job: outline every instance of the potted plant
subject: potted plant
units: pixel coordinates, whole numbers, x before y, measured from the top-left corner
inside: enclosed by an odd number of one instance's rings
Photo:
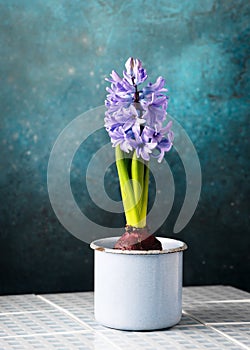
[[[171,129],[172,121],[166,124],[166,112],[168,100],[166,94],[165,81],[160,75],[155,82],[142,85],[147,79],[147,74],[139,59],[129,58],[126,62],[122,77],[113,70],[108,80],[112,85],[107,89],[108,93],[106,101],[105,127],[109,135],[116,154],[116,162],[126,222],[125,233],[120,237],[115,237],[100,239],[91,243],[91,248],[95,249],[95,317],[102,324],[109,327],[126,330],[149,330],[169,327],[178,323],[181,317],[182,303],[182,259],[183,251],[187,248],[184,242],[171,239],[156,237],[149,230],[147,223],[147,215],[150,157],[156,157],[160,163],[166,152],[170,152],[174,137]]]

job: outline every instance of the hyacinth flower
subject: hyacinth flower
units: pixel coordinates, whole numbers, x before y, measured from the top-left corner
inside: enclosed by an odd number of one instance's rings
[[[105,127],[110,137],[113,147],[115,147],[116,161],[124,210],[126,218],[126,228],[125,232],[117,242],[114,248],[125,250],[143,250],[162,249],[161,244],[149,231],[146,220],[147,216],[149,178],[149,162],[151,157],[157,158],[159,163],[162,161],[166,152],[170,151],[173,143],[174,136],[171,130],[172,122],[170,121],[165,127],[163,124],[166,119],[166,112],[168,104],[167,90],[164,86],[166,81],[160,76],[155,83],[145,83],[148,77],[147,73],[140,60],[131,57],[126,61],[122,77],[114,70],[106,80],[112,84],[107,89],[107,97],[105,102],[106,110],[104,121],[105,121]]]

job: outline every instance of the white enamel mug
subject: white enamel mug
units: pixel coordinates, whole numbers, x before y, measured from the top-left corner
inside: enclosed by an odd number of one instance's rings
[[[119,237],[111,237],[97,240],[91,243],[91,247],[95,252],[95,317],[98,322],[105,326],[117,329],[128,330],[151,330],[171,327],[180,321],[182,312],[182,289],[183,251],[187,249],[186,243],[180,241],[166,238],[158,237],[162,244],[163,250],[141,251],[125,251],[113,249],[115,243]]]

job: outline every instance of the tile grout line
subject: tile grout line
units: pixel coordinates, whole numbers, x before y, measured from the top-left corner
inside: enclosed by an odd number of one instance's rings
[[[77,317],[67,310],[52,302],[44,297],[40,295],[36,295],[36,296],[60,311],[66,314],[77,322],[86,327],[92,332],[99,335],[118,350],[121,350],[121,348],[107,338],[106,337],[106,336],[101,333],[99,333],[93,328],[88,325],[88,324],[81,320]]]
[[[188,312],[187,312],[184,310],[182,310],[182,312],[185,316],[186,315],[196,321],[200,324],[204,325],[205,326],[207,325],[198,318],[194,316]]]
[[[52,309],[49,310],[42,310],[26,311],[14,312],[10,312],[0,313],[0,317],[3,316],[20,315],[30,314],[43,313],[43,314],[46,313],[52,313],[56,311]]]
[[[202,321],[198,318],[187,312],[183,310],[182,309],[182,313],[187,316],[198,322],[203,325],[206,326],[210,327],[211,326],[219,326],[242,325],[249,325],[250,323],[250,321],[234,322],[204,322]],[[176,327],[186,327],[187,325],[177,324]],[[188,324],[189,327],[190,326],[194,326],[199,324]]]
[[[207,326],[224,326],[239,325],[249,325],[250,323],[250,322],[246,321],[248,322],[244,322],[245,321],[241,322],[208,322],[204,324]]]
[[[249,347],[239,341],[228,335],[222,331],[219,330],[212,326],[207,326],[207,328],[209,328],[215,331],[232,342],[240,346],[244,349],[249,350]]]
[[[199,323],[194,323],[190,324],[177,324],[171,327],[178,328],[178,329],[180,328],[184,328],[189,327],[193,328],[202,325]]]
[[[196,301],[189,303],[189,305],[206,304],[229,303],[250,303],[250,299],[237,299],[233,300],[226,300],[210,301]],[[185,301],[182,303],[185,304]],[[188,301],[187,302],[188,304]]]
[[[42,336],[53,335],[57,335],[72,334],[87,333],[90,331],[86,330],[81,330],[77,331],[68,331],[60,332],[62,331],[57,332],[53,332],[37,333],[33,333],[20,335],[16,335],[0,336],[0,340],[2,339],[19,338],[35,337]]]

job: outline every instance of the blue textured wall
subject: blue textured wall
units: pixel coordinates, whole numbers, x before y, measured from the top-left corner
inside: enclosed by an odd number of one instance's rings
[[[88,290],[93,288],[93,255],[87,245],[73,237],[60,225],[51,208],[47,192],[46,177],[48,158],[55,139],[63,128],[79,114],[103,103],[105,96],[105,86],[104,77],[114,68],[121,71],[123,63],[129,56],[140,57],[153,78],[159,75],[166,77],[170,98],[169,111],[184,127],[194,143],[200,158],[203,176],[202,194],[197,210],[191,222],[177,237],[187,241],[189,248],[185,255],[185,284],[207,284],[212,283],[229,284],[250,290],[248,245],[249,241],[249,109],[249,83],[247,70],[249,66],[249,2],[225,0],[159,1],[103,1],[1,0],[0,5],[0,114],[1,156],[0,169],[1,226],[0,237],[0,293],[42,292],[53,291]],[[175,174],[177,196],[172,214],[158,233],[166,235],[171,232],[182,201],[184,186],[180,179],[182,172],[181,165],[176,163],[173,154],[170,162]],[[82,200],[84,209],[92,207],[88,200]],[[74,184],[77,192],[77,169]]]

